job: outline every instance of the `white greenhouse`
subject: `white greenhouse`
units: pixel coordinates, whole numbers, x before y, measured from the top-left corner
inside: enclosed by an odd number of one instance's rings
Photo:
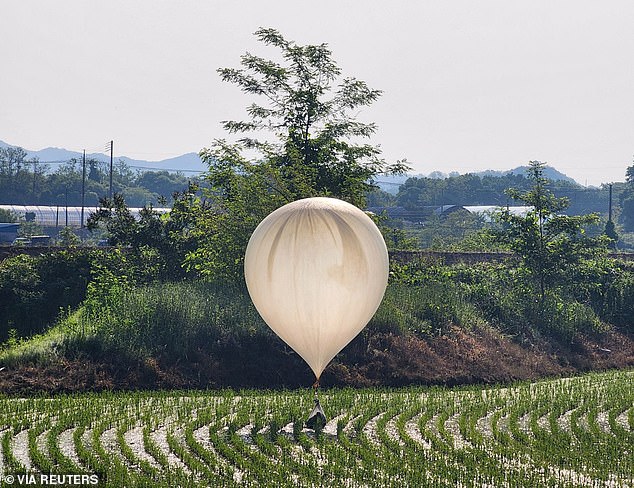
[[[19,220],[23,220],[27,218],[27,214],[33,213],[35,216],[34,222],[44,227],[61,227],[65,226],[76,227],[81,227],[82,206],[48,206],[0,205],[0,209],[11,211]],[[84,207],[84,211],[83,220],[85,225],[91,213],[95,212],[98,209],[94,207]],[[142,209],[141,207],[130,207],[129,209],[132,215],[138,219],[139,213]],[[159,213],[165,213],[171,210],[168,208],[153,208],[153,210]]]

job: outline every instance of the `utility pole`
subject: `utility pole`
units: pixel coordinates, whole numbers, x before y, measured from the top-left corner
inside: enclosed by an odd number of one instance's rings
[[[80,228],[83,229],[84,227],[84,216],[85,194],[85,188],[86,166],[86,152],[84,148],[83,152],[82,169],[82,182],[81,205],[81,221]]]
[[[36,180],[36,169],[37,159],[33,157],[32,163],[33,161],[33,179],[32,186],[33,204],[37,203],[36,202],[35,200]]]
[[[608,184],[609,190],[609,202],[608,221],[606,224],[604,233],[610,240],[609,246],[612,251],[616,251],[619,237],[616,231],[614,223],[612,220],[612,207],[613,183]]]
[[[110,163],[109,184],[109,199],[112,199],[113,191],[113,142],[111,139],[110,144]]]

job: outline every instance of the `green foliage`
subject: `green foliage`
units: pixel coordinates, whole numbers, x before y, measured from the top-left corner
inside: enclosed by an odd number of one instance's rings
[[[125,202],[123,195],[115,193],[112,200],[106,198],[100,199],[100,207],[94,212],[90,214],[87,223],[87,228],[91,231],[99,227],[99,224],[104,223],[107,232],[109,236],[109,244],[114,246],[119,245],[128,245],[138,234],[138,225],[128,208]]]
[[[212,279],[225,279],[236,283],[242,275],[242,264],[247,242],[256,226],[271,212],[289,201],[271,183],[276,177],[275,172],[269,171],[269,167],[263,164],[252,164],[232,153],[224,155],[218,154],[218,163],[211,167],[207,179],[213,190],[203,192],[204,197],[197,196],[189,205],[189,214],[195,218],[195,225],[191,228],[192,236],[200,244],[186,255],[186,264],[188,268]]]
[[[124,358],[166,358],[173,361],[196,357],[201,351],[235,357],[238,353],[242,361],[256,360],[259,354],[282,354],[283,344],[264,323],[253,306],[244,288],[229,286],[225,283],[196,282],[152,283],[141,286],[133,286],[133,278],[127,274],[130,268],[125,254],[116,250],[100,256],[93,265],[86,298],[77,312],[65,315],[52,333],[55,337],[55,353],[69,356],[113,352]],[[416,285],[396,282],[389,286],[384,300],[367,329],[367,334],[386,333],[426,336],[444,334],[452,327],[474,328],[484,323],[476,307],[466,299],[466,295],[450,280],[442,281],[438,280],[420,282]],[[28,348],[23,348],[27,360],[33,358]],[[52,356],[37,348],[43,358]]]
[[[401,222],[389,219],[386,213],[379,215],[369,213],[369,215],[380,230],[388,250],[409,250],[418,248],[418,240],[404,229]]]
[[[593,286],[585,291],[585,295],[590,297],[590,301],[602,320],[625,330],[634,331],[634,265],[630,263],[623,263],[616,260],[606,260],[595,266],[585,283],[591,283]],[[584,290],[588,286],[583,286],[579,291]]]
[[[148,486],[157,487],[261,486],[270,487],[321,486],[405,486],[409,487],[506,486],[529,488],[587,486],[630,486],[634,460],[623,452],[632,445],[632,405],[634,398],[631,370],[508,385],[447,388],[437,387],[330,389],[320,397],[329,419],[337,420],[318,433],[303,426],[314,400],[308,391],[240,391],[110,392],[50,397],[0,398],[0,421],[5,428],[0,439],[7,479],[11,474],[27,472],[18,435],[28,439],[28,457],[34,478],[40,473],[56,476],[81,473],[108,487]],[[76,460],[68,458],[69,432]]]
[[[182,174],[172,173],[165,171],[147,171],[138,174],[134,182],[139,187],[151,192],[154,196],[156,203],[160,204],[159,197],[163,197],[168,202],[172,200],[172,195],[176,192],[183,192],[188,186],[190,182]]]
[[[143,282],[153,279],[179,279],[186,275],[183,265],[186,254],[196,248],[194,234],[190,229],[196,210],[191,201],[195,187],[190,187],[190,191],[174,195],[175,199],[171,213],[162,215],[153,210],[151,206],[144,207],[139,214],[139,221],[134,218],[126,204],[123,195],[116,193],[111,200],[104,197],[100,202],[100,208],[88,218],[87,226],[90,232],[105,227],[110,245],[127,247],[137,273],[137,277]]]
[[[261,320],[247,296],[245,290],[201,282],[190,282],[151,284],[139,287],[131,287],[128,277],[122,274],[116,275],[103,266],[98,266],[89,287],[87,298],[79,314],[79,329],[89,337],[93,343],[96,339],[102,350],[119,350],[129,357],[167,357],[177,360],[191,357],[200,349],[210,350],[219,344],[239,343],[242,338],[257,335],[271,337],[271,333]]]
[[[42,178],[43,173],[46,168],[45,165],[38,164],[38,160],[35,158],[27,160],[27,153],[22,148],[16,147],[7,147],[5,148],[0,148],[0,203],[26,203],[26,199],[34,194],[38,187],[38,183]]]
[[[625,251],[630,252],[634,251],[634,232],[624,232],[619,234],[619,249]]]
[[[234,280],[241,276],[243,255],[249,236],[262,218],[281,205],[302,198],[316,196],[331,196],[343,199],[362,207],[368,191],[374,188],[370,178],[380,173],[405,171],[406,167],[402,161],[390,165],[381,159],[378,147],[357,141],[371,137],[376,130],[375,124],[358,122],[354,117],[355,112],[375,101],[380,95],[380,91],[371,89],[362,81],[352,78],[340,78],[341,71],[332,58],[326,44],[302,46],[286,39],[274,29],[260,29],[254,34],[261,42],[278,50],[284,62],[280,63],[247,53],[241,57],[242,68],[222,68],[218,70],[223,80],[235,84],[244,92],[263,100],[263,104],[253,103],[247,109],[249,119],[245,121],[226,121],[222,124],[229,133],[244,135],[236,144],[217,139],[211,148],[201,151],[201,158],[210,166],[206,178],[210,187],[202,196],[210,203],[196,223],[196,232],[201,245],[187,257],[189,266],[206,275]],[[253,160],[244,155],[251,151],[258,153]],[[258,139],[252,133],[269,135]]]
[[[623,227],[626,232],[634,232],[634,191],[631,196],[628,195],[623,201],[621,205],[621,216]]]
[[[395,196],[379,188],[375,188],[367,193],[366,198],[366,203],[368,207],[389,207],[394,206],[396,201]]]
[[[18,221],[17,217],[14,213],[9,210],[1,209],[0,207],[0,223],[14,223]]]
[[[436,208],[442,205],[488,205],[505,206],[511,202],[505,191],[509,188],[517,188],[526,192],[531,186],[530,180],[523,175],[509,173],[499,176],[469,174],[461,175],[455,175],[444,178],[420,177],[413,177],[408,179],[400,187],[393,204],[411,210],[423,211],[426,207]],[[559,180],[548,182],[548,189],[556,193],[569,196],[568,214],[577,215],[595,212],[606,212],[608,205],[609,193],[606,185],[599,188],[586,188],[571,182]],[[619,184],[614,184],[615,194],[619,195],[622,190]]]
[[[84,310],[87,315],[93,317],[105,316],[106,314],[111,315],[113,310],[119,303],[124,291],[132,285],[133,278],[130,274],[133,270],[126,255],[116,248],[110,252],[102,254],[99,258],[94,260],[90,271],[91,275],[91,280],[87,286],[86,299],[84,303]],[[109,316],[107,320],[111,320]]]
[[[586,235],[585,228],[598,222],[599,218],[597,214],[578,216],[569,216],[558,213],[567,206],[567,198],[557,198],[546,188],[547,180],[543,176],[544,163],[532,161],[527,173],[532,186],[528,191],[508,190],[510,197],[534,208],[524,216],[515,215],[508,210],[503,210],[500,218],[504,228],[496,233],[499,241],[506,244],[521,257],[524,273],[529,277],[540,300],[544,302],[548,290],[574,283],[584,260],[602,253],[606,251],[606,241],[601,238],[591,238]]]
[[[631,185],[634,185],[634,164],[633,164],[626,169],[626,182]]]
[[[504,205],[509,201],[504,192],[508,187],[528,188],[530,184],[526,178],[520,175],[509,174],[501,177],[481,176],[471,174],[452,176],[444,179],[424,177],[417,177],[409,178],[399,189],[396,199],[397,205],[410,209],[414,209],[426,206],[455,205]]]
[[[490,227],[485,227],[481,229],[466,233],[465,237],[457,241],[453,242],[444,243],[440,250],[458,252],[508,252],[509,248],[507,244],[501,242],[497,239],[495,234]]]
[[[368,325],[368,333],[383,332],[398,334],[414,334],[420,336],[440,335],[448,332],[452,327],[456,326],[466,329],[471,329],[483,324],[482,316],[473,305],[466,300],[465,296],[455,284],[448,282],[431,281],[417,285],[398,283],[392,283],[388,288],[383,301],[377,312]]]
[[[286,39],[277,30],[261,28],[255,34],[260,41],[279,50],[285,64],[281,64],[247,53],[241,57],[242,69],[222,68],[218,70],[223,80],[236,84],[246,93],[260,96],[265,105],[252,104],[247,109],[250,121],[224,121],[224,127],[229,133],[272,132],[278,143],[265,142],[246,136],[238,146],[232,146],[240,151],[248,147],[260,150],[262,154],[278,171],[294,199],[305,196],[324,195],[339,196],[359,206],[364,202],[365,195],[373,186],[368,180],[374,175],[390,170],[403,170],[400,164],[389,166],[379,158],[380,150],[375,146],[350,142],[355,139],[371,137],[376,130],[375,124],[358,122],[351,114],[377,100],[382,92],[371,89],[363,82],[354,78],[340,78],[341,71],[332,58],[326,44],[302,46]]]
[[[37,224],[34,220],[20,220],[20,224],[18,230],[18,236],[25,237],[29,238],[35,235],[40,235],[43,233],[43,229],[41,225]]]
[[[26,312],[24,323],[31,323],[41,316],[44,306],[64,307],[65,311],[58,325],[42,337],[14,344],[2,354],[2,362],[45,361],[58,354],[73,358],[77,354],[104,354],[109,358],[165,358],[171,361],[207,355],[218,355],[232,368],[238,368],[255,377],[263,377],[263,370],[256,367],[265,357],[272,372],[283,361],[296,361],[298,369],[303,367],[300,359],[289,351],[261,320],[243,288],[226,283],[190,282],[137,284],[144,279],[143,270],[137,269],[134,257],[120,250],[110,250],[92,257],[87,271],[90,281],[85,302],[75,313],[70,310],[66,292],[61,297],[54,294],[64,284],[60,281],[43,291],[40,276],[45,274],[32,258],[22,256],[6,269],[0,266],[1,293],[5,293],[8,286],[14,286],[14,297],[0,296],[14,301],[11,313]],[[424,259],[400,265],[392,262],[389,285],[383,301],[364,333],[365,340],[377,334],[413,335],[426,337],[448,334],[455,328],[472,329],[492,327],[521,341],[531,341],[535,336],[571,341],[580,333],[601,333],[613,325],[625,331],[634,331],[634,266],[607,259],[588,261],[583,269],[583,278],[562,297],[559,290],[548,290],[542,302],[535,296],[524,268],[515,266],[513,261],[499,264],[488,263],[448,266],[432,260]],[[6,271],[13,271],[13,284],[5,276]],[[10,322],[8,328],[14,328],[19,322]],[[26,335],[22,329],[15,338]]]
[[[62,251],[38,256],[20,255],[3,260],[0,264],[0,334],[0,340],[6,339],[8,329],[15,329],[18,335],[23,337],[42,331],[58,317],[61,308],[78,305],[84,298],[87,284],[90,278],[90,264],[92,253],[87,251],[76,251],[72,252]]]
[[[81,160],[72,159],[59,166],[53,172],[49,166],[34,159],[27,160],[25,151],[21,148],[0,148],[0,203],[13,204],[62,205],[77,206],[81,205],[83,167]],[[139,207],[150,203],[157,204],[162,199],[171,202],[172,194],[187,187],[189,179],[179,173],[170,173],[166,171],[134,172],[122,159],[114,163],[113,174],[113,187],[115,192],[124,194],[127,202],[132,206]],[[109,163],[89,158],[86,161],[86,173],[84,203],[88,206],[97,206],[99,197],[109,193]]]
[[[448,250],[459,245],[473,234],[478,233],[490,227],[485,220],[484,216],[464,210],[457,210],[444,215],[434,215],[426,221],[422,229],[418,232],[423,249],[424,248]],[[478,249],[482,251],[486,249]]]
[[[615,250],[616,249],[619,236],[616,230],[616,226],[612,220],[608,220],[605,225],[604,234],[609,240],[608,245],[610,249]]]
[[[378,225],[388,249],[389,250],[408,250],[417,249],[419,246],[418,239],[409,233],[404,229],[383,224],[385,225]]]
[[[511,260],[504,263],[487,263],[447,266],[427,260],[420,260],[403,265],[391,264],[391,283],[406,285],[413,290],[408,293],[417,293],[421,295],[416,301],[415,311],[411,310],[405,297],[398,308],[420,316],[429,314],[431,326],[440,328],[452,324],[467,328],[480,324],[487,324],[506,334],[521,337],[530,337],[534,334],[551,336],[569,341],[581,332],[603,332],[611,323],[626,328],[632,327],[632,320],[625,317],[632,307],[625,302],[632,296],[632,273],[628,267],[611,260],[591,260],[584,263],[577,280],[568,290],[548,289],[542,301],[535,295],[530,275],[524,267],[519,267]],[[401,319],[395,319],[398,324],[404,323]]]
[[[626,168],[626,183],[619,195],[621,210],[620,218],[623,225],[623,230],[626,232],[634,232],[634,164]]]
[[[8,349],[12,349],[17,347],[19,346],[21,341],[17,334],[17,333],[16,329],[9,329],[7,333],[7,339],[4,345],[4,347]]]
[[[71,227],[63,227],[60,231],[58,237],[58,241],[59,245],[66,247],[74,247],[78,246],[81,242],[81,238],[75,233]]]

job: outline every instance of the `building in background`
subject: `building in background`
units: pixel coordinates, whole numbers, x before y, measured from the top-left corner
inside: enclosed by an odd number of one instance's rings
[[[0,223],[0,243],[11,243],[17,238],[18,234],[19,224],[17,223]]]

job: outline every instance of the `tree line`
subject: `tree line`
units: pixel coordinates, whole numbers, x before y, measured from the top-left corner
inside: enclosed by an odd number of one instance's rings
[[[451,175],[445,178],[419,177],[408,178],[400,187],[397,194],[393,195],[380,191],[370,196],[370,206],[399,206],[409,210],[415,210],[427,207],[438,207],[442,205],[490,205],[505,206],[513,203],[506,191],[509,187],[527,190],[531,185],[531,181],[523,174],[510,174],[495,176],[471,174]],[[598,187],[586,187],[563,180],[549,180],[547,188],[559,197],[566,197],[570,201],[565,213],[576,215],[595,212],[607,215],[609,208],[609,188],[606,183]],[[613,183],[613,205],[614,215],[623,211],[623,201],[631,195],[631,186],[626,182]]]
[[[0,204],[80,206],[82,202],[82,185],[84,193],[84,202],[86,206],[97,206],[100,198],[110,194],[110,176],[109,163],[90,158],[86,160],[85,175],[82,160],[71,159],[53,169],[52,164],[43,163],[34,158],[28,158],[25,150],[19,147],[0,148]],[[168,204],[172,202],[172,194],[177,191],[182,191],[193,179],[182,174],[165,171],[135,171],[122,160],[117,160],[113,166],[112,191],[124,195],[129,206],[138,207],[146,205]]]

